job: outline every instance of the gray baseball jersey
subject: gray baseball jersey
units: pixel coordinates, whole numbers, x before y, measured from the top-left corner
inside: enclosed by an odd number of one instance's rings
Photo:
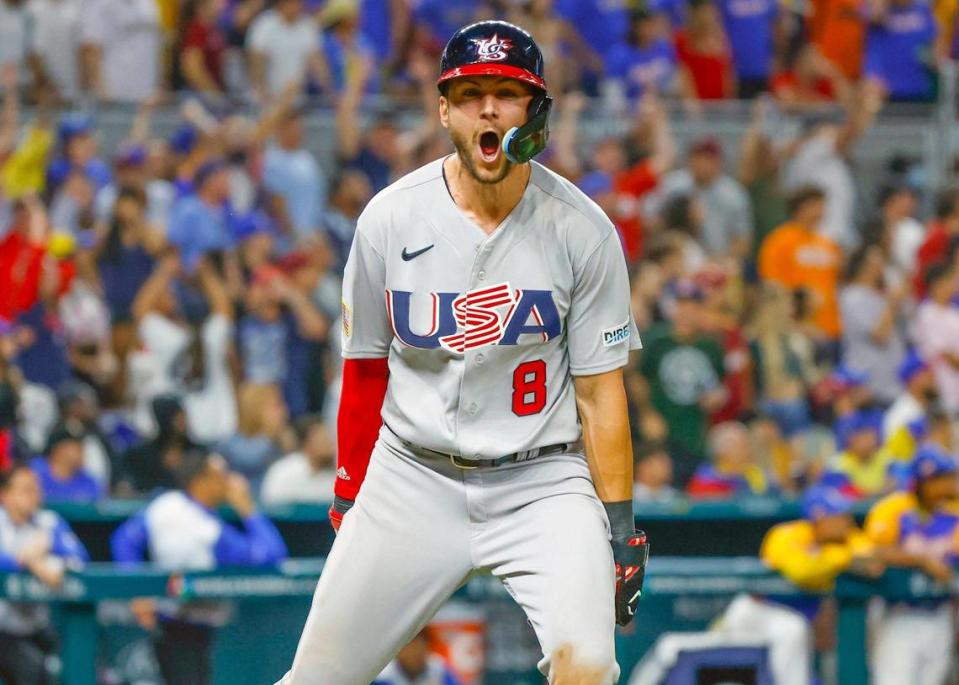
[[[377,195],[361,215],[345,273],[343,292],[343,356],[357,359],[389,357],[390,378],[382,414],[385,425],[404,441],[430,449],[471,459],[485,459],[559,443],[574,443],[580,438],[572,376],[600,374],[626,365],[629,351],[641,346],[630,308],[630,288],[622,248],[615,229],[602,210],[571,183],[533,161],[531,177],[520,203],[490,236],[459,211],[445,184],[441,159],[406,176]]]

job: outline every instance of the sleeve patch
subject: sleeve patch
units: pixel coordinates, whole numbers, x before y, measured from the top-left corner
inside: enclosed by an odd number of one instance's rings
[[[343,299],[342,304],[342,324],[343,334],[345,338],[350,338],[352,330],[352,316],[351,309]]]
[[[628,341],[630,337],[630,322],[628,318],[623,324],[603,330],[601,334],[602,343],[604,347],[610,347]]]

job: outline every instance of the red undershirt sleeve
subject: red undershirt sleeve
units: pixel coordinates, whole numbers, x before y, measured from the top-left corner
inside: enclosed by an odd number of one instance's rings
[[[367,359],[344,359],[342,386],[337,423],[337,476],[334,489],[335,496],[349,500],[355,500],[366,474],[372,451],[382,423],[381,412],[389,378],[388,359],[384,357]]]

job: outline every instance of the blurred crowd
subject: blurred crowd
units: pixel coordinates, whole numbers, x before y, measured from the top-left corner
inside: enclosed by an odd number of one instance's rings
[[[419,117],[368,116],[369,78],[388,69],[348,69],[333,80],[342,86],[333,104],[334,150],[321,158],[305,131],[313,111],[303,93],[331,63],[328,52],[304,50],[303,70],[254,58],[239,60],[256,74],[286,73],[256,87],[263,103],[238,109],[215,98],[183,96],[175,129],[158,136],[152,120],[164,96],[149,85],[122,143],[104,150],[95,116],[83,109],[52,109],[43,97],[27,119],[23,98],[42,83],[34,60],[7,63],[0,73],[0,467],[23,462],[39,475],[47,500],[87,503],[107,497],[143,497],[174,487],[183,455],[200,447],[215,450],[265,504],[327,501],[335,478],[335,420],[339,382],[340,279],[359,215],[372,195],[410,170],[451,151],[434,115],[436,60],[425,49],[404,65],[404,78],[419,103]],[[649,500],[795,494],[823,477],[864,498],[901,486],[916,447],[930,440],[952,449],[951,425],[959,411],[959,349],[955,349],[959,189],[926,187],[920,162],[906,155],[887,160],[875,198],[855,180],[852,153],[891,93],[881,80],[848,81],[831,109],[805,109],[775,93],[757,98],[741,141],[704,137],[676,145],[664,98],[657,88],[624,90],[635,106],[612,111],[625,125],[625,135],[586,138],[585,111],[610,105],[590,98],[587,80],[556,69],[558,101],[550,144],[540,161],[576,182],[615,222],[632,275],[633,307],[645,347],[626,371],[634,425],[638,497]],[[335,16],[358,32],[379,4],[330,1],[316,8],[300,1],[218,3],[210,1],[182,7],[182,20],[249,23],[249,37],[224,45],[257,46],[257,34],[294,21],[328,49],[333,33],[319,40],[314,23]],[[459,2],[422,3],[387,25],[433,47],[467,15],[451,14]],[[604,4],[596,13],[662,29],[708,5],[613,13]],[[507,15],[541,32],[554,9],[547,2],[510,5]],[[8,12],[37,12],[42,3],[4,3]],[[555,39],[574,35],[558,17]],[[83,5],[104,12],[109,0]],[[778,43],[770,33],[770,66]],[[272,36],[261,45],[290,45]],[[563,50],[546,50],[561,65]],[[187,47],[173,53],[189,63]]]
[[[530,29],[547,56],[547,81],[556,98],[550,145],[538,160],[577,183],[614,221],[632,277],[632,303],[644,346],[625,374],[633,421],[638,501],[811,495],[813,523],[837,492],[846,500],[832,512],[847,518],[846,502],[918,489],[916,454],[955,451],[954,425],[959,415],[959,187],[929,188],[920,163],[907,155],[888,159],[875,195],[856,182],[853,153],[887,100],[928,101],[936,96],[935,64],[953,55],[956,4],[918,0],[826,0],[780,4],[770,0],[656,0],[640,5],[604,0],[412,0],[0,0],[0,570],[27,569],[52,586],[87,554],[60,518],[42,510],[43,502],[89,504],[109,498],[152,498],[148,508],[118,529],[111,552],[119,562],[153,561],[175,568],[276,564],[287,550],[257,504],[327,503],[336,474],[336,416],[339,389],[340,281],[359,214],[373,195],[407,172],[452,151],[435,115],[438,53],[454,29],[474,18],[505,17]],[[160,668],[173,683],[204,674],[217,615],[134,602],[134,616],[153,630]],[[694,112],[699,100],[754,97],[748,128],[739,142],[705,136],[677,146],[667,111],[672,98]],[[43,665],[46,616],[0,604],[0,634],[26,635],[0,674],[29,683]],[[103,103],[127,102],[135,113],[123,142],[106,150],[94,111]],[[330,158],[318,156],[305,131],[316,110],[333,121],[335,140]],[[405,100],[417,117],[370,116],[372,94]],[[587,138],[586,112],[615,116],[626,134]],[[178,111],[177,127],[159,136],[152,121],[159,105]],[[227,503],[240,515],[241,526],[222,520],[216,510]]]
[[[190,90],[212,98],[266,103],[294,81],[303,92],[338,99],[354,79],[362,93],[415,94],[419,62],[434,63],[453,31],[475,19],[504,18],[529,29],[547,57],[547,81],[556,95],[579,90],[623,103],[651,92],[691,100],[750,98],[767,90],[792,108],[843,98],[851,87],[865,80],[876,83],[892,100],[928,101],[935,97],[937,64],[955,55],[956,3],[945,0],[813,0],[806,2],[763,0],[371,0],[0,0],[0,64],[14,64],[33,97],[138,103],[157,92]]]

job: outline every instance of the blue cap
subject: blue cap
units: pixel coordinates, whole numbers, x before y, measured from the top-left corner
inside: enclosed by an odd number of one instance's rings
[[[955,459],[939,446],[928,443],[920,447],[911,463],[912,477],[917,481],[957,472],[957,465]]]
[[[75,136],[89,134],[94,128],[94,121],[91,115],[83,112],[76,111],[65,114],[61,119],[59,130],[59,136],[61,144],[65,144]]]
[[[182,124],[173,133],[169,141],[170,148],[175,153],[183,155],[188,154],[193,150],[198,140],[198,134],[195,128],[188,124]]]
[[[141,166],[146,162],[147,156],[146,149],[142,145],[134,143],[124,143],[119,147],[114,155],[113,160],[116,165],[126,167],[137,167]]]
[[[613,190],[613,181],[611,175],[598,171],[593,171],[582,176],[577,184],[581,191],[591,198],[603,193],[607,193]]]
[[[835,381],[845,386],[850,387],[865,385],[870,379],[868,372],[862,371],[858,371],[845,364],[839,364],[834,370],[830,377]]]
[[[861,432],[868,431],[874,431],[880,438],[882,429],[882,412],[859,410],[837,420],[834,426],[834,431],[836,435],[838,446],[842,449],[846,448],[851,437]]]
[[[838,489],[827,485],[817,484],[807,489],[803,495],[802,502],[802,512],[805,519],[815,521],[830,516],[844,515],[851,511],[853,504],[852,500]]]
[[[925,361],[914,351],[910,351],[900,365],[898,371],[899,381],[904,384],[908,384],[915,375],[929,368]]]

